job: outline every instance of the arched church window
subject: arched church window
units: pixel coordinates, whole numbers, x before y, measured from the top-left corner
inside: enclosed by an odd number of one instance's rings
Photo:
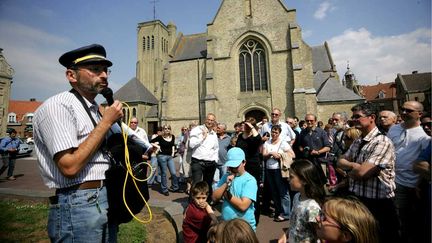
[[[136,108],[133,108],[132,111],[132,116],[135,117],[136,117]]]
[[[151,49],[150,48],[150,38],[151,37],[147,36],[147,50]]]
[[[154,49],[154,36],[153,35],[151,40],[152,42],[152,49]]]
[[[241,46],[239,56],[240,83],[240,89],[242,92],[264,90],[268,90],[266,63],[266,54],[264,49],[262,45],[258,42],[254,40],[250,39],[244,42]]]

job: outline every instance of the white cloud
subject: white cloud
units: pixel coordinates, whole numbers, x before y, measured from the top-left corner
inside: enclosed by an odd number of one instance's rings
[[[42,100],[60,91],[65,90],[69,85],[64,75],[64,71],[58,63],[58,57],[66,48],[72,42],[67,39],[24,25],[14,22],[0,21],[0,28],[3,32],[0,36],[0,47],[4,49],[3,53],[6,59],[15,71],[13,78],[12,91],[12,97],[15,99],[21,99],[25,100],[33,97]]]
[[[328,11],[331,11],[335,8],[333,7],[332,7],[330,2],[328,1],[326,1],[321,3],[316,11],[315,10],[314,16],[315,18],[320,20],[325,18],[327,15]]]
[[[332,51],[332,56],[341,79],[346,70],[347,61],[349,61],[351,70],[354,72],[360,84],[375,84],[377,80],[381,82],[391,82],[395,80],[397,73],[408,74],[415,70],[422,72],[431,72],[431,37],[432,33],[431,29],[421,28],[411,32],[395,36],[374,36],[366,28],[361,28],[357,30],[348,29],[341,35],[331,38],[328,42]]]

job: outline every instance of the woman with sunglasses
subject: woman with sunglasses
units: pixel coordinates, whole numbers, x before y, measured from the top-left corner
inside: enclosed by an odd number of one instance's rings
[[[325,202],[320,213],[316,219],[318,223],[316,230],[317,237],[325,242],[344,242],[367,243],[378,243],[379,238],[378,235],[378,226],[376,221],[368,209],[359,201],[353,198],[352,199],[340,198],[331,198]]]
[[[165,196],[169,196],[169,191],[174,192],[181,192],[179,188],[178,179],[176,175],[176,169],[173,158],[175,151],[175,136],[171,134],[171,126],[165,125],[161,128],[163,128],[162,134],[151,140],[151,143],[155,143],[160,147],[160,151],[157,155],[157,159],[161,178],[161,188],[162,192]],[[167,175],[166,171],[167,167],[170,172],[172,181],[172,186],[168,189],[167,184]]]

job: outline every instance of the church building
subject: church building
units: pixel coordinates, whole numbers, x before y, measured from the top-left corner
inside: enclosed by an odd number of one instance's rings
[[[307,113],[317,114],[319,120],[326,122],[333,112],[347,111],[350,115],[350,108],[364,99],[342,85],[339,78],[327,43],[312,47],[303,41],[301,28],[296,19],[296,10],[287,8],[281,0],[223,0],[212,21],[208,23],[206,32],[189,35],[183,35],[172,21],[166,25],[160,20],[139,23],[137,30],[137,53],[136,76],[114,94],[115,98],[126,102],[131,106],[131,111],[125,111],[139,118],[141,126],[151,134],[157,125],[170,124],[176,135],[180,127],[188,124],[192,121],[204,122],[207,113],[214,113],[218,121],[228,124],[228,130],[232,130],[232,124],[251,116],[260,121],[263,116],[270,116],[272,107],[280,108],[284,116],[297,116],[302,120]]]

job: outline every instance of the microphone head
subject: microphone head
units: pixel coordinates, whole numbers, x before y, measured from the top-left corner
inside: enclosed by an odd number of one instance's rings
[[[100,95],[101,93],[105,99],[108,99],[113,97],[113,91],[108,87],[107,87],[100,91]]]

